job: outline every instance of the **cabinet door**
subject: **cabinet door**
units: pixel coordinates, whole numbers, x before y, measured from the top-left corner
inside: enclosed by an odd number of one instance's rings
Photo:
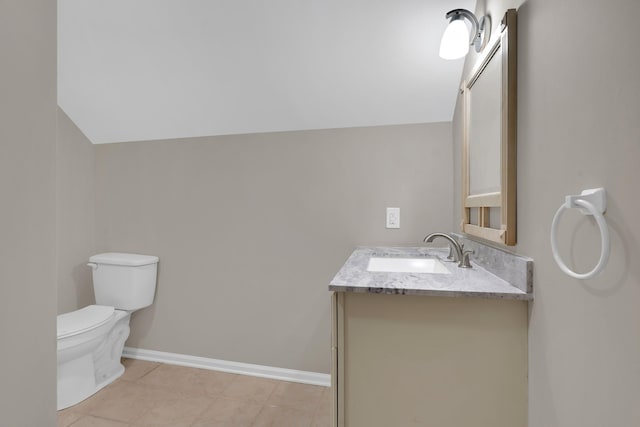
[[[334,292],[331,297],[332,316],[331,347],[332,360],[331,373],[331,383],[333,395],[332,414],[332,423],[333,427],[344,427],[343,399],[344,393],[344,386],[340,379],[342,377],[341,372],[344,368],[344,356],[342,350],[344,347],[344,336],[342,332],[342,327],[344,315],[344,293],[338,292]]]
[[[487,427],[526,427],[527,401],[527,303],[522,301],[470,298],[450,298],[354,293],[343,293],[335,299],[337,349],[336,372],[337,388],[336,393],[337,427],[388,427],[392,426],[459,427],[464,426]]]

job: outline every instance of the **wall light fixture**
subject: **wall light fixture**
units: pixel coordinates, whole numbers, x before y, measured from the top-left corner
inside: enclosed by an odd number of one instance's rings
[[[479,21],[473,13],[465,9],[455,9],[450,11],[446,15],[446,19],[450,20],[442,38],[439,53],[440,57],[448,60],[457,59],[463,57],[468,53],[470,44],[474,46],[476,52],[480,52],[486,44],[490,35],[491,20],[488,15],[483,16]],[[471,33],[470,33],[464,20],[466,18],[471,24]]]

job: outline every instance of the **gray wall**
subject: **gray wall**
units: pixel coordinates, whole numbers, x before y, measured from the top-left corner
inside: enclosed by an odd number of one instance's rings
[[[95,253],[94,229],[95,225],[95,164],[94,147],[63,111],[58,108],[57,158],[57,186],[56,196],[57,224],[58,308],[58,313],[63,313],[94,303],[94,298],[91,277],[91,271],[86,265],[89,257]]]
[[[158,255],[160,260],[157,296],[154,306],[134,314],[128,346],[316,372],[329,372],[330,313],[328,283],[357,244],[418,244],[427,232],[449,229],[452,214],[451,123],[431,124],[245,135],[96,146],[96,243],[99,251],[128,251]],[[401,207],[401,230],[384,229],[386,206]]]
[[[2,200],[0,211],[0,342],[0,425],[16,427],[55,426],[56,384],[56,348],[55,317],[56,313],[55,220],[56,52],[56,2],[41,0],[14,0],[0,2],[0,57],[2,61],[0,77],[0,193]]]
[[[535,300],[531,307],[529,347],[530,373],[529,427],[626,427],[640,425],[640,309],[640,265],[636,260],[640,250],[640,226],[637,217],[640,206],[638,195],[640,147],[640,56],[637,44],[640,33],[636,20],[640,13],[640,3],[635,0],[600,2],[528,0],[519,10],[518,213],[518,252],[535,258]],[[566,194],[577,194],[583,189],[604,186],[608,193],[608,208],[606,216],[611,234],[611,259],[605,271],[596,278],[584,281],[572,279],[562,273],[552,259],[549,238],[551,219]],[[565,260],[578,271],[586,271],[596,263],[599,253],[599,235],[594,221],[571,211],[563,217],[559,239]],[[454,123],[457,163],[460,141],[461,114],[457,114]],[[489,9],[497,10],[508,2],[488,0]],[[455,210],[456,225],[460,217],[458,204]],[[598,29],[590,38],[588,29]],[[456,182],[456,203],[460,188]]]

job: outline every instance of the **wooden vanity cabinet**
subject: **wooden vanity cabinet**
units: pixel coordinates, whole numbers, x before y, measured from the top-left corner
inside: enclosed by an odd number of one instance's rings
[[[521,300],[395,295],[353,292],[333,292],[332,297],[332,382],[334,394],[334,427],[527,427],[527,302]]]

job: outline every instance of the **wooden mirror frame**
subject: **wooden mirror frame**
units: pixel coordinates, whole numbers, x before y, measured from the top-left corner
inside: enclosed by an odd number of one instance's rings
[[[516,244],[516,133],[517,51],[517,32],[516,9],[509,9],[502,20],[499,32],[485,49],[485,53],[480,58],[470,74],[470,78],[464,81],[462,91],[464,98],[464,131],[462,191],[462,229],[464,233],[502,244],[511,246]],[[492,59],[500,59],[502,63],[501,89],[500,152],[501,150],[500,192],[470,195],[470,176],[469,161],[471,89]],[[491,228],[489,214],[491,208],[500,208],[500,228]],[[471,208],[478,209],[478,224],[471,224]]]

